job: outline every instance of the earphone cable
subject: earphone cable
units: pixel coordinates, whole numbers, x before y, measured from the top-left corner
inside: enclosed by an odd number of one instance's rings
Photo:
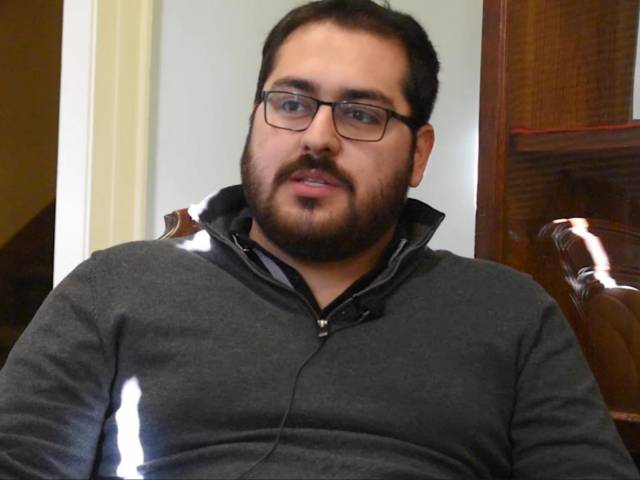
[[[279,443],[285,426],[293,406],[298,383],[302,372],[305,367],[317,353],[319,353],[325,342],[325,338],[321,338],[317,348],[304,360],[298,369],[295,377],[292,390],[287,408],[280,423],[276,436],[273,443],[267,452],[259,459],[239,476],[238,475],[237,480],[241,480],[247,478],[247,475],[259,465],[268,459],[276,449]]]

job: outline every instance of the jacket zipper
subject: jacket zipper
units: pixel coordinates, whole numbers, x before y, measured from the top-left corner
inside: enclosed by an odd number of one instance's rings
[[[249,269],[267,282],[292,294],[302,301],[306,308],[310,313],[316,324],[318,330],[317,337],[323,339],[328,336],[330,324],[329,321],[332,314],[329,314],[327,318],[322,318],[316,314],[315,310],[305,297],[295,290],[267,275],[260,269],[250,261],[246,255],[241,255],[237,250],[247,253],[247,249],[241,246],[234,237],[232,242],[213,231],[205,224],[205,228],[210,235],[230,247],[235,251]],[[423,243],[421,242],[405,252],[401,252],[404,244],[399,248],[400,252],[395,254],[391,257],[395,257],[395,261],[391,271],[382,278],[370,285],[366,288],[347,299],[335,308],[332,312],[337,311],[349,302],[362,296],[386,282],[395,275],[405,257],[417,249],[422,247]]]
[[[241,246],[233,236],[233,243],[221,236],[212,232],[207,227],[207,231],[215,238],[232,248],[249,268],[253,272],[272,285],[285,290],[300,299],[310,313],[318,328],[318,337],[326,337],[328,333],[328,321],[319,317],[313,307],[304,296],[295,290],[267,275],[252,262],[246,255],[242,255],[237,252],[236,249],[246,253],[248,250]]]
[[[385,283],[395,276],[404,258],[416,249],[421,248],[421,244],[402,253],[402,250],[406,244],[403,243],[392,257],[395,261],[390,272],[361,291],[356,293],[337,306],[333,311],[338,311],[349,302],[353,301]],[[318,319],[317,321],[319,328],[318,337],[326,337],[329,332],[329,322],[330,314],[327,319]],[[366,312],[357,323],[361,323],[368,314]]]

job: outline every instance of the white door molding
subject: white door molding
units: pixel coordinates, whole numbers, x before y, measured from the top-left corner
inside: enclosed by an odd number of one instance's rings
[[[153,6],[152,0],[65,0],[64,4],[56,217],[54,264],[54,284],[56,284],[93,251],[119,243],[143,238],[145,230],[149,116],[149,102]]]
[[[63,14],[62,52],[61,69],[59,129],[54,260],[54,286],[77,265],[89,255],[89,248],[92,152],[95,42],[97,0],[65,0]]]

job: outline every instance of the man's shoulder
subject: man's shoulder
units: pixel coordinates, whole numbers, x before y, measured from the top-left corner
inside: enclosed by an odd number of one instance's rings
[[[535,283],[530,275],[507,265],[485,259],[471,258],[459,255],[447,250],[427,250],[427,257],[440,268],[446,270],[450,275],[458,277],[460,279],[474,279],[478,277],[491,277],[498,281],[504,280],[510,282],[514,282]]]
[[[528,274],[517,270],[509,266],[488,260],[464,257],[445,250],[427,251],[428,260],[422,269],[422,275],[426,278],[431,277],[433,283],[441,291],[459,292],[467,298],[494,304],[498,302],[503,304],[528,305],[536,304],[541,307],[553,301],[545,290]]]
[[[123,261],[150,262],[160,259],[167,261],[174,259],[182,259],[199,256],[197,254],[212,252],[216,246],[207,232],[201,231],[193,235],[174,239],[150,240],[143,240],[126,242],[93,252],[92,259],[102,263],[122,263]]]
[[[92,252],[91,257],[75,268],[73,273],[89,275],[104,280],[111,278],[124,282],[130,279],[165,276],[179,276],[197,272],[199,268],[210,270],[215,253],[218,248],[206,232],[202,231],[194,235],[177,239],[145,240],[127,242]]]
[[[174,249],[176,245],[176,239],[169,239],[167,240],[138,240],[121,243],[94,251],[91,256],[101,260],[118,257],[141,256],[157,254],[161,252],[165,254],[168,249]]]

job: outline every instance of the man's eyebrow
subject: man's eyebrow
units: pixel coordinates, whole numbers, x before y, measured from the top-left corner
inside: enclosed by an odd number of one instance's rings
[[[390,107],[394,107],[394,103],[391,98],[380,91],[376,90],[362,89],[348,89],[343,92],[339,97],[343,100],[359,101],[362,100],[372,100],[381,103],[385,104]]]
[[[394,106],[393,100],[382,92],[378,90],[370,89],[360,89],[355,88],[342,90],[337,100],[359,101],[362,100],[369,100],[378,102],[386,105],[390,108]],[[271,87],[272,89],[283,88],[291,88],[307,94],[313,95],[317,93],[319,89],[318,84],[310,80],[297,77],[292,77],[288,76],[276,80]]]
[[[283,78],[276,80],[273,84],[271,88],[284,88],[289,87],[306,93],[313,94],[317,91],[317,85],[313,82],[309,80],[296,77],[283,77]]]

